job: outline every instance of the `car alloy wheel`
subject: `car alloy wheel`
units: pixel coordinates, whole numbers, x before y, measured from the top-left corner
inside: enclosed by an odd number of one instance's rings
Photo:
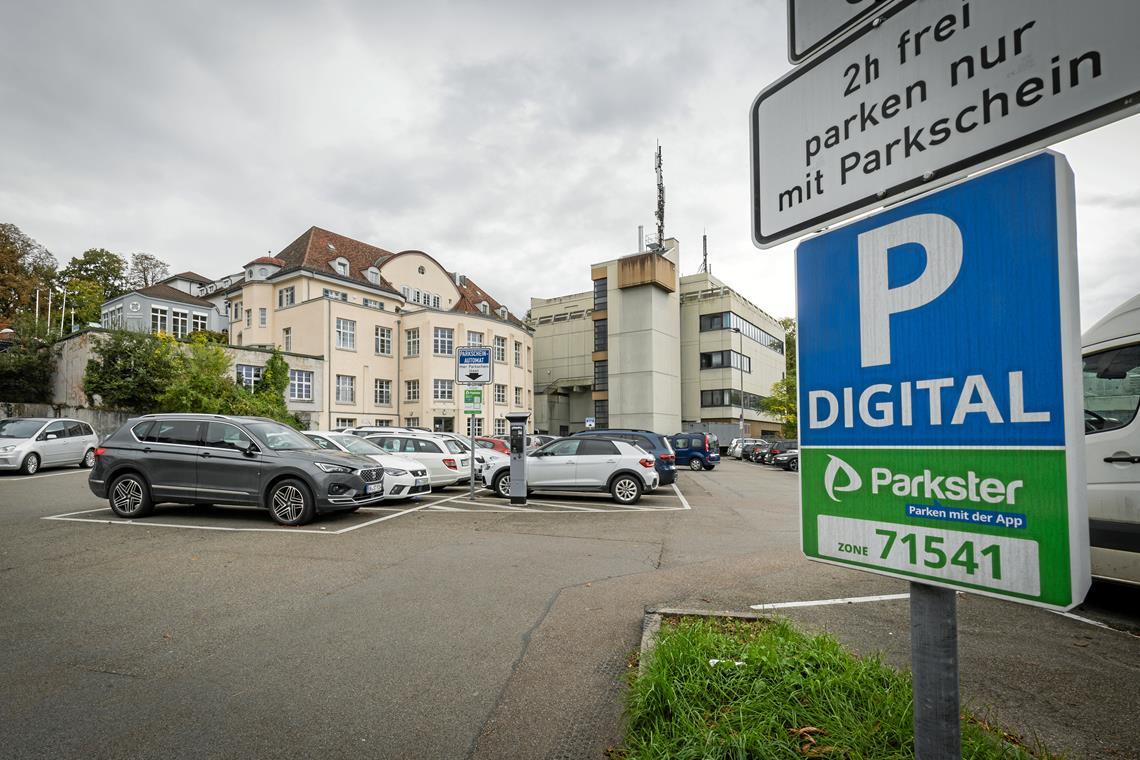
[[[128,474],[119,478],[112,484],[108,499],[112,510],[119,517],[130,519],[142,517],[150,514],[153,510],[153,503],[150,497],[146,483],[136,474]]]
[[[511,482],[509,473],[504,473],[497,476],[494,481],[494,489],[497,495],[503,498],[509,498],[511,494],[510,491],[510,484]]]
[[[90,469],[94,467],[96,459],[94,449],[88,449],[83,458],[80,464],[81,468]]]
[[[304,484],[294,479],[286,479],[276,484],[270,492],[268,501],[271,514],[274,520],[282,525],[291,526],[296,526],[305,524],[312,520],[315,510],[313,500]]]
[[[641,488],[640,484],[633,476],[627,475],[622,475],[615,480],[611,488],[611,494],[616,502],[625,505],[631,505],[637,503],[641,496]]]
[[[799,467],[798,458],[792,460],[789,464],[789,469],[793,471],[798,471]]]
[[[702,461],[698,458],[694,457],[695,458],[690,459],[689,466],[692,471],[700,471],[704,469]]]
[[[24,460],[21,467],[21,470],[24,475],[30,475],[34,474],[39,470],[40,464],[40,459],[38,455],[30,452]]]

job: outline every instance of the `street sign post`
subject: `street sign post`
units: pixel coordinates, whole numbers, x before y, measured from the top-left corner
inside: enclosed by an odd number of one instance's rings
[[[957,589],[1060,610],[1080,604],[1090,584],[1085,476],[1073,179],[1064,157],[1044,152],[800,243],[796,253],[802,548],[807,558],[909,580],[915,745],[918,760],[960,757],[959,696],[956,593]]]
[[[761,91],[751,109],[753,234],[755,244],[764,249],[885,204],[934,189],[976,171],[1124,117],[1140,109],[1140,3],[1130,0],[1098,0],[1094,7],[1065,0],[899,0],[842,41]]]
[[[584,422],[587,429],[594,429],[596,425],[596,417],[586,417]]]
[[[843,3],[832,0],[788,0],[789,61],[794,64],[802,62],[812,54],[842,36],[844,32],[861,22],[869,19],[892,0],[847,0]]]
[[[463,390],[464,396],[464,414],[469,415],[477,415],[481,413],[482,409],[482,389],[478,388],[467,388]]]
[[[491,347],[477,346],[456,347],[456,382],[471,385],[483,385],[491,383],[493,378],[493,372],[492,351]]]
[[[1088,532],[1083,451],[1083,425],[1072,174],[1062,156],[1042,153],[801,243],[796,252],[803,552],[810,558],[910,580],[1063,610],[1079,605],[1089,585]]]

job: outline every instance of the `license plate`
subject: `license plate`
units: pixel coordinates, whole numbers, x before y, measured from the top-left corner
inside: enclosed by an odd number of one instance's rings
[[[423,486],[428,484],[428,478],[424,477],[415,479],[415,486],[420,487],[418,486]]]
[[[380,493],[383,489],[383,483],[375,483],[373,484],[367,484],[365,488],[365,493],[368,494]]]

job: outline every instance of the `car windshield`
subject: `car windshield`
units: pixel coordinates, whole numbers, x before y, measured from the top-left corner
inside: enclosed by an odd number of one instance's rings
[[[246,423],[247,429],[253,433],[257,439],[269,449],[278,451],[287,450],[305,450],[320,449],[318,445],[292,428],[280,423],[265,421]]]
[[[46,420],[28,419],[23,419],[15,418],[0,421],[0,438],[26,439],[31,437],[45,424]]]
[[[338,444],[351,453],[363,455],[385,454],[385,450],[370,441],[354,435],[343,434],[327,436],[329,439]]]

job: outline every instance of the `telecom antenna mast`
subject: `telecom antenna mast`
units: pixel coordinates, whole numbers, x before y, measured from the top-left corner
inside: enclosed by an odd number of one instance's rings
[[[711,274],[708,263],[707,233],[704,233],[702,237],[703,252],[702,261],[699,271],[703,273]]]
[[[656,151],[655,164],[658,191],[656,217],[657,221],[657,238],[655,250],[660,252],[664,250],[665,189],[663,181],[662,154],[660,143],[658,142]]]

